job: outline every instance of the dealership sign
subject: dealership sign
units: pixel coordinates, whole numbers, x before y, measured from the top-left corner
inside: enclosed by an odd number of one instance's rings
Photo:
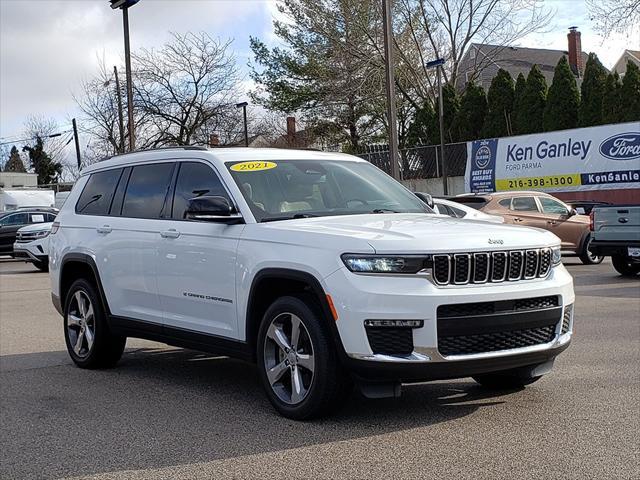
[[[486,192],[529,189],[552,191],[563,191],[640,188],[640,122],[627,123],[522,136],[480,140],[467,143],[467,166],[465,174],[466,191],[478,193]]]

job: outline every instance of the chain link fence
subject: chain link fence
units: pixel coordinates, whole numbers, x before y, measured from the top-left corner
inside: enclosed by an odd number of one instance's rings
[[[442,162],[440,158],[440,147],[435,145],[408,148],[400,151],[401,165],[401,175],[404,180],[415,179],[438,178],[442,176]],[[464,176],[467,158],[467,147],[465,142],[445,145],[445,162],[448,176]],[[374,145],[365,148],[358,156],[368,161],[384,171],[390,174],[390,155],[388,145]]]

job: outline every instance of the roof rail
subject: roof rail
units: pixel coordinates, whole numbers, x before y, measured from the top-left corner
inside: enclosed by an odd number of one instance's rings
[[[116,158],[120,156],[138,153],[147,152],[167,150],[174,150],[178,149],[187,150],[191,150],[206,151],[209,149],[205,146],[191,145],[184,146],[168,146],[160,147],[138,150],[131,152],[127,152],[104,158],[98,161],[100,162]]]

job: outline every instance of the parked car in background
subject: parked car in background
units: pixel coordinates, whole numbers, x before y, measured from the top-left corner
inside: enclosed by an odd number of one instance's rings
[[[576,210],[549,194],[536,191],[514,191],[512,192],[498,192],[487,194],[465,194],[456,197],[456,201],[477,209],[488,214],[500,215],[505,219],[505,223],[540,228],[550,231],[555,234],[561,239],[563,251],[577,255],[584,264],[596,264],[602,262],[604,257],[591,253],[590,246],[592,240],[589,216],[578,214]]]
[[[564,202],[570,207],[575,209],[578,214],[585,215],[589,215],[594,208],[602,206],[608,206],[612,204],[608,202],[588,200],[570,200]]]
[[[433,201],[434,205],[433,208],[437,213],[456,218],[463,218],[473,220],[486,221],[496,223],[504,223],[504,217],[497,215],[491,215],[475,209],[471,207],[448,199],[438,198],[434,198]]]
[[[57,214],[57,210],[50,208],[22,208],[17,210],[8,212],[0,213],[0,255],[14,255],[13,248],[16,240],[17,232],[20,228],[30,224],[39,223],[53,222]]]
[[[615,206],[597,207],[591,212],[592,250],[599,255],[610,256],[615,270],[625,276],[637,276],[640,272],[640,205],[617,205]]]
[[[52,222],[46,222],[44,223],[36,223],[22,227],[17,231],[16,238],[13,248],[13,254],[15,258],[22,259],[33,264],[37,268],[42,271],[48,271],[48,254],[49,236],[52,226]]]

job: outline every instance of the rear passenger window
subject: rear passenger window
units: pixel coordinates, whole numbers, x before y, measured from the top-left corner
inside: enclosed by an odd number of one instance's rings
[[[502,207],[509,209],[511,206],[511,199],[509,198],[505,199],[503,199],[498,202]]]
[[[114,169],[106,171],[95,173],[91,175],[76,205],[76,213],[80,214],[95,215],[108,215],[111,202],[122,171],[122,169]]]
[[[512,201],[512,205],[511,209],[515,211],[522,211],[537,212],[538,208],[534,197],[515,197]]]
[[[169,187],[174,167],[174,163],[162,163],[143,165],[134,167],[130,176],[124,199],[122,211],[122,216],[138,218],[160,218],[161,213],[165,202],[165,198]]]
[[[172,218],[177,219],[184,219],[188,201],[193,198],[205,195],[212,196],[222,196],[230,200],[227,193],[217,175],[212,168],[203,163],[193,162],[185,162],[180,164],[180,168],[177,179],[173,202],[173,211]]]

